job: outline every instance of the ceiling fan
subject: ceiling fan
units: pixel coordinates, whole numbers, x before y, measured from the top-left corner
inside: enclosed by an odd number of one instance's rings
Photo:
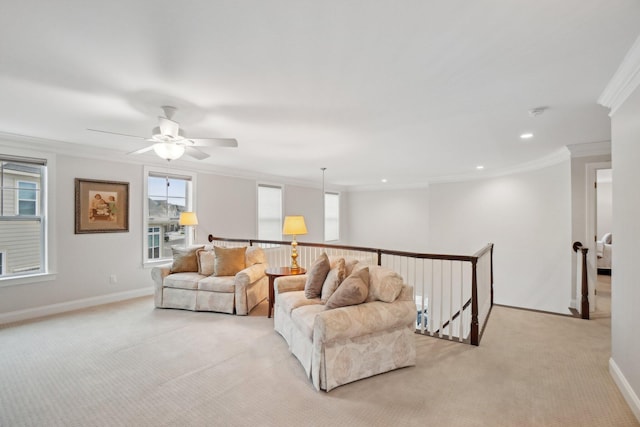
[[[184,154],[199,160],[207,159],[211,156],[196,147],[230,147],[234,148],[238,146],[237,140],[232,138],[188,138],[177,122],[172,119],[177,109],[171,106],[161,106],[165,116],[159,116],[159,125],[153,128],[152,133],[150,138],[139,136],[107,131],[95,129],[86,129],[91,131],[117,135],[141,139],[152,142],[153,144],[138,150],[128,153],[129,154],[141,154],[152,150],[160,157],[166,160],[174,160],[179,158]]]

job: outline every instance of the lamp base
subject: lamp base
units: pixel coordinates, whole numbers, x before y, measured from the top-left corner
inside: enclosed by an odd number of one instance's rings
[[[296,270],[300,269],[300,268],[297,262],[298,253],[297,252],[297,247],[298,243],[295,239],[295,235],[294,234],[293,239],[291,245],[291,262],[290,269],[292,270]]]

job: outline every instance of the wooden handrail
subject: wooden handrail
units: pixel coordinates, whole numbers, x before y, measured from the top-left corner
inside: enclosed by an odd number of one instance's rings
[[[344,245],[336,245],[320,243],[304,242],[298,241],[298,246],[302,246],[341,249],[375,253],[393,256],[400,256],[421,259],[432,259],[445,260],[473,262],[493,247],[493,244],[488,244],[475,254],[471,256],[463,255],[438,254],[428,253],[420,253],[364,247]],[[269,244],[288,245],[292,242],[286,241],[265,240],[255,239],[233,239],[216,237],[210,234],[207,241],[212,242],[215,240],[233,242],[246,242],[250,245],[256,244]]]

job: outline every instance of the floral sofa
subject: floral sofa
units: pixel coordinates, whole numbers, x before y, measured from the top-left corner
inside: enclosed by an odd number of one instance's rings
[[[200,311],[212,311],[242,315],[246,315],[259,303],[266,299],[268,292],[268,279],[264,271],[268,267],[264,251],[258,247],[227,248],[198,246],[186,249],[173,248],[173,263],[152,268],[151,274],[155,285],[155,306],[159,308],[170,308]]]
[[[416,308],[412,288],[404,283],[400,276],[391,270],[378,266],[367,266],[355,261],[335,260],[331,262],[327,258],[319,275],[317,259],[306,275],[280,277],[275,280],[274,329],[284,337],[291,351],[298,359],[316,389],[327,391],[344,384],[399,368],[415,365],[416,356],[415,337]],[[357,293],[360,301],[335,304],[335,296],[340,292],[348,298]],[[308,292],[315,277],[322,285],[313,292]],[[355,280],[360,286],[359,290],[345,289]]]

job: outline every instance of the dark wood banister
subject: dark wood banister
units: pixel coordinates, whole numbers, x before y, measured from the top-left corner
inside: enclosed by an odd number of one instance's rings
[[[479,311],[477,289],[477,261],[490,250],[490,266],[491,308],[494,304],[493,275],[493,243],[488,244],[471,256],[421,253],[408,252],[364,247],[303,242],[298,242],[298,246],[302,246],[328,248],[376,253],[377,255],[377,264],[381,266],[382,255],[399,256],[420,259],[428,259],[471,262],[472,268],[472,297],[465,304],[450,320],[454,320],[460,316],[462,310],[466,309],[470,303],[472,307],[471,318],[470,344],[478,346],[480,339],[489,316],[485,320],[481,331],[479,323]],[[254,243],[263,244],[287,245],[291,242],[281,241],[250,239],[222,238],[208,234],[208,241],[213,242],[214,240],[230,242],[246,242],[252,247]],[[447,321],[443,326],[443,328],[447,326],[450,321]]]
[[[590,315],[589,311],[590,309],[588,295],[588,289],[587,266],[587,260],[588,248],[583,246],[581,242],[577,241],[572,244],[573,251],[577,253],[579,250],[582,254],[582,263],[581,268],[582,272],[581,289],[582,296],[581,297],[581,318],[586,320],[590,320]]]

